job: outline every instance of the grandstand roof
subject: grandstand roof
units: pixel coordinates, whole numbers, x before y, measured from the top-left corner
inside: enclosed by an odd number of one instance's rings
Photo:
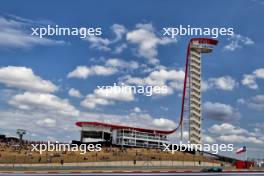
[[[114,129],[127,129],[134,130],[142,132],[152,133],[169,134],[173,133],[171,132],[173,131],[168,131],[152,129],[140,128],[128,126],[122,125],[118,125],[105,123],[99,122],[76,122],[76,125],[80,127],[82,127],[84,125],[90,125],[97,126],[108,127]]]

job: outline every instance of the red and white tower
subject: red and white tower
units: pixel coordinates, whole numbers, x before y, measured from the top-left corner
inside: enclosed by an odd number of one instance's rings
[[[213,51],[212,45],[217,45],[218,41],[216,40],[205,38],[194,38],[190,40],[187,51],[186,63],[185,74],[184,87],[183,91],[182,104],[181,119],[186,119],[190,125],[187,126],[189,133],[189,141],[193,144],[197,144],[201,143],[202,136],[201,133],[201,125],[202,121],[201,112],[201,57],[202,53],[209,53]],[[183,123],[181,123],[181,141],[182,139],[183,127]]]

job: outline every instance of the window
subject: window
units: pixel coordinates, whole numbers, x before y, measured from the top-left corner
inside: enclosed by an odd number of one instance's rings
[[[92,131],[86,131],[84,132],[83,133],[83,137],[86,138],[98,138],[102,139],[102,133],[104,132]]]

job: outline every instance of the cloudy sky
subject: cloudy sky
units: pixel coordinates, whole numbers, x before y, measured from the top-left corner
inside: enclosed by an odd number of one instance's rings
[[[0,134],[15,135],[16,128],[21,128],[27,130],[26,138],[33,140],[52,140],[67,141],[79,139],[79,130],[75,125],[75,121],[101,121],[143,127],[163,129],[173,129],[177,124],[181,106],[180,102],[183,80],[186,49],[188,42],[192,36],[183,36],[172,39],[164,38],[162,28],[171,26],[188,25],[195,27],[232,27],[236,33],[232,36],[218,36],[219,44],[211,54],[203,55],[202,65],[203,93],[203,126],[204,142],[215,143],[234,143],[234,147],[248,146],[248,157],[263,157],[264,135],[264,50],[263,24],[258,19],[264,16],[264,1],[258,0],[232,1],[222,1],[218,3],[210,1],[150,1],[93,1],[79,1],[78,3],[46,1],[43,5],[33,1],[22,2],[21,1],[2,1],[0,8]],[[31,35],[30,27],[37,27],[46,26],[49,24],[64,27],[102,27],[103,36],[91,37],[83,39],[77,36],[58,36],[39,38]],[[111,86],[115,83],[125,83],[129,85],[167,85],[168,93],[150,96],[136,95],[129,92],[125,94],[112,94],[108,96],[97,91],[97,86]],[[177,139],[177,135],[173,135],[173,140]]]

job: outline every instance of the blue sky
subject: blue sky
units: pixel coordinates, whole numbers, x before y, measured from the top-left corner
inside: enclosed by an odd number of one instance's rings
[[[264,104],[264,55],[263,24],[259,21],[264,15],[264,2],[260,0],[231,1],[174,1],[170,0],[162,1],[78,1],[78,3],[57,1],[47,1],[41,4],[35,1],[20,2],[20,1],[2,1],[0,9],[0,116],[0,133],[14,135],[16,128],[22,128],[28,131],[26,138],[31,139],[55,140],[64,141],[79,138],[79,129],[73,124],[79,120],[96,120],[114,123],[121,123],[138,126],[167,129],[176,126],[180,111],[180,99],[182,79],[187,44],[190,38],[197,36],[181,36],[162,44],[162,28],[171,26],[188,25],[195,27],[219,27],[234,28],[234,36],[218,36],[219,44],[211,54],[203,55],[202,76],[204,85],[203,98],[203,126],[205,142],[228,143],[233,142],[236,148],[245,145],[250,147],[249,157],[264,157],[258,153],[264,144],[264,124],[263,120]],[[173,91],[165,95],[147,97],[143,95],[134,95],[114,96],[110,98],[102,97],[94,92],[97,86],[110,86],[117,82],[133,82],[132,77],[150,86],[150,81],[159,81],[170,87]],[[92,40],[80,38],[76,36],[54,36],[41,39],[30,35],[30,28],[49,25],[64,27],[102,27],[103,35]],[[84,73],[68,75],[78,70],[78,66],[82,66]],[[142,31],[144,35],[137,41],[134,37]],[[158,63],[152,65],[153,58],[157,59]],[[144,48],[145,41],[152,46]]]

